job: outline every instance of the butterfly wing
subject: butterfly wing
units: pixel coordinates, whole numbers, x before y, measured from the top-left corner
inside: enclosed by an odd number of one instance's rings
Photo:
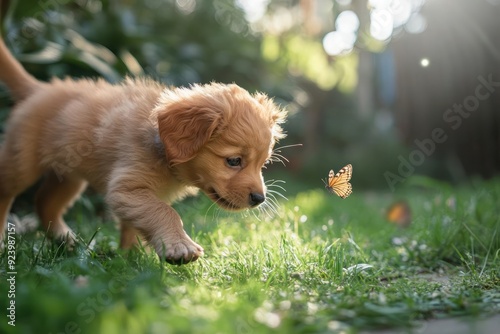
[[[333,170],[330,170],[328,180],[328,189],[336,194],[343,199],[347,198],[352,192],[352,186],[349,182],[352,176],[352,166],[353,165],[349,164],[344,167],[340,169],[338,173],[334,174]]]
[[[332,192],[332,190],[329,184],[330,184],[331,181],[335,174],[333,170],[330,170],[327,179],[322,179],[325,185],[325,188],[329,190],[328,191]]]

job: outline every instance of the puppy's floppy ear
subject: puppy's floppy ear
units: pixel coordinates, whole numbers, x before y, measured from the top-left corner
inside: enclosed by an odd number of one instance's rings
[[[173,165],[191,160],[197,153],[202,146],[208,141],[219,124],[221,116],[219,111],[206,106],[203,107],[190,105],[185,103],[180,102],[169,105],[168,109],[158,113],[158,123],[159,135],[165,147],[166,154],[170,164]]]

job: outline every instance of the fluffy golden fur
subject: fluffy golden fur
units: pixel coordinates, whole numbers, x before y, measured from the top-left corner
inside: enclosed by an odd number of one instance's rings
[[[221,207],[230,210],[240,210],[257,206],[265,200],[266,188],[260,171],[271,155],[274,144],[283,134],[280,125],[284,120],[286,114],[262,93],[252,95],[235,84],[227,85],[220,84],[194,85],[189,88],[170,88],[149,80],[128,79],[116,86],[101,80],[54,79],[48,83],[38,81],[28,74],[12,56],[0,39],[0,78],[9,88],[16,102],[7,124],[4,140],[0,147],[0,233],[3,233],[8,212],[15,197],[42,177],[44,180],[36,196],[36,209],[44,229],[54,238],[63,238],[72,243],[75,235],[62,219],[65,211],[89,185],[104,195],[108,205],[121,224],[121,247],[130,248],[136,243],[138,235],[144,238],[162,258],[172,263],[185,263],[196,260],[203,252],[203,248],[190,239],[184,230],[182,220],[170,204],[200,189]]]

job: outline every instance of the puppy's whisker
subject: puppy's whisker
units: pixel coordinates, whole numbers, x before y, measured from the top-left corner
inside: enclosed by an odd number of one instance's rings
[[[267,185],[271,186],[276,185],[279,183],[286,183],[286,181],[278,179],[269,179],[264,182],[267,187]]]
[[[270,193],[269,192],[266,200],[262,205],[258,207],[259,213],[263,213],[269,217],[271,217],[274,215],[279,215],[277,208],[279,207],[278,203],[274,194]]]
[[[285,183],[285,181],[279,180],[270,180],[273,182],[266,182],[265,185],[269,188],[277,188],[285,192],[287,190],[284,187],[277,183]]]
[[[262,206],[264,206],[264,204],[260,206],[256,209],[258,210],[252,210],[252,213],[255,218],[259,221],[261,221],[260,214],[261,214],[263,209]]]
[[[261,209],[260,207],[260,213],[267,217],[271,218],[275,216],[276,216],[276,212],[269,204],[267,205],[263,205]]]
[[[288,201],[288,198],[279,191],[277,190],[271,189],[267,189],[268,193],[270,201],[270,202],[274,207],[278,208],[279,206],[279,201],[278,196],[282,199]],[[280,188],[284,191],[287,191],[281,187],[281,186],[277,186]]]
[[[264,203],[259,208],[259,212],[264,214],[268,217],[272,218],[273,216],[278,215],[278,213],[274,205],[270,202],[266,202]]]
[[[276,195],[285,200],[287,200],[289,199],[278,191],[270,189],[268,189],[268,192],[269,196],[273,196],[276,200]]]
[[[205,218],[206,221],[206,215],[207,217],[209,211],[214,207],[215,207],[215,211],[214,209],[212,213],[212,218],[215,220],[217,220],[223,211],[219,205],[218,207],[219,202],[223,203],[221,202],[225,201],[221,198],[220,198],[215,201],[212,202],[212,203],[206,211]],[[215,192],[211,192],[213,193],[207,193],[207,196],[210,197],[213,195],[219,195]],[[235,206],[232,201],[228,201],[229,204]]]
[[[281,158],[274,153],[272,153],[268,161],[272,164],[273,163],[280,163],[284,165],[282,166],[286,166],[285,161],[284,163],[283,158],[286,162],[290,162],[284,157],[281,157]]]
[[[279,215],[278,208],[279,206],[276,200],[274,199],[273,199],[268,202],[266,209],[268,209],[274,213],[274,214]]]
[[[288,164],[289,161],[285,156],[281,154],[281,149],[293,147],[302,146],[302,144],[294,144],[290,145],[287,145],[274,148],[269,159],[270,162],[272,163],[276,162],[281,163],[285,166],[286,166],[285,162],[287,162]]]
[[[304,145],[300,143],[297,144],[295,144],[285,145],[274,148],[274,151],[276,151],[280,150],[284,148],[296,147],[300,147]]]
[[[278,183],[286,183],[285,181],[281,180],[275,180],[273,179],[266,182],[265,183],[265,184],[267,188],[267,192],[271,195],[277,195],[282,198],[286,200],[288,200],[289,199],[280,192],[281,191],[286,192],[286,189]],[[277,188],[278,189],[273,189],[273,188]]]
[[[268,203],[269,198],[267,198],[265,202],[264,202],[254,210],[254,215],[259,221],[262,220],[262,217],[272,217],[272,215],[268,212],[269,202]],[[258,213],[258,217],[257,215]]]
[[[215,211],[214,209],[213,216],[214,220],[219,221],[220,216],[222,211],[220,207],[216,206]]]
[[[213,216],[215,221],[219,221],[221,217],[222,214],[223,216],[225,212],[220,206],[216,206],[215,210],[214,211]]]
[[[268,200],[269,202],[267,203],[273,206],[278,207],[279,207],[279,205],[278,201],[274,195],[273,194],[269,194]]]
[[[276,152],[273,152],[271,155],[271,161],[273,161],[280,162],[284,164],[284,161],[289,162],[289,160],[284,156],[283,155]]]
[[[212,204],[210,205],[206,211],[204,219],[206,223],[207,219],[207,216],[210,210],[211,210],[215,205],[216,209],[220,209],[216,206],[216,202],[212,202]],[[214,210],[212,218],[214,219],[216,218],[215,216],[215,212],[218,210]]]

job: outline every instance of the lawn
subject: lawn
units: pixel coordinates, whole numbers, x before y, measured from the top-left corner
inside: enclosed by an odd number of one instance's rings
[[[463,316],[482,317],[500,313],[500,181],[474,182],[466,186],[454,187],[429,179],[415,178],[395,193],[354,191],[345,201],[328,193],[321,187],[281,200],[275,209],[266,212],[250,211],[240,214],[228,214],[217,209],[203,196],[176,204],[189,234],[205,248],[205,256],[193,264],[174,266],[159,262],[157,258],[145,251],[125,253],[117,249],[119,234],[109,219],[94,215],[94,202],[87,199],[79,202],[69,213],[68,222],[80,234],[81,242],[73,252],[45,239],[42,232],[16,233],[15,268],[8,268],[8,253],[0,254],[0,306],[2,310],[0,333],[298,333],[352,332],[388,328],[411,328],[428,319]],[[406,200],[411,208],[411,224],[405,228],[386,221],[385,209],[396,200]],[[15,300],[15,327],[10,326],[5,313],[11,300]],[[15,282],[15,297],[9,280],[13,275]]]

